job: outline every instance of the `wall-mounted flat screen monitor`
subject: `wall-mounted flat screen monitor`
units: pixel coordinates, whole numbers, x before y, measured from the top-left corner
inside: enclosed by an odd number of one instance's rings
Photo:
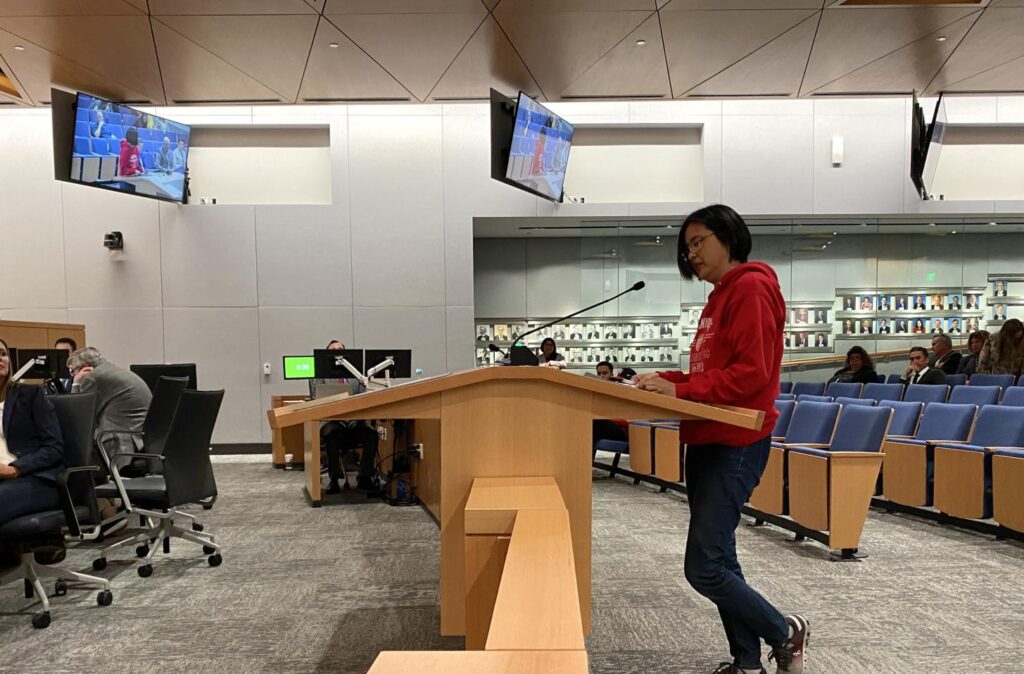
[[[122,192],[174,202],[184,203],[186,188],[185,181],[190,138],[190,127],[158,116],[78,92],[73,121],[74,129],[71,156],[70,181]]]
[[[283,371],[285,380],[293,380],[310,379],[315,378],[315,358],[311,355],[305,356],[283,356]]]
[[[931,198],[934,181],[943,146],[947,123],[947,117],[944,99],[940,93],[928,132],[927,145],[924,152],[922,175],[922,186],[924,194]]]
[[[520,92],[517,103],[513,129],[504,181],[557,203],[562,200],[565,175],[574,132],[574,126],[552,112],[525,93]]]

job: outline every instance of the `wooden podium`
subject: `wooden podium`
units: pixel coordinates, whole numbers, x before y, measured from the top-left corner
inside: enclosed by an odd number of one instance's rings
[[[464,540],[464,509],[474,478],[551,476],[556,480],[569,514],[584,633],[591,633],[591,532],[592,420],[615,418],[638,419],[706,419],[752,429],[763,425],[763,412],[693,403],[615,383],[543,367],[505,367],[495,366],[437,377],[354,396],[335,396],[268,410],[271,428],[277,429],[311,423],[305,459],[305,492],[315,506],[320,502],[320,453],[318,425],[324,419],[440,419],[440,451],[425,451],[420,473],[440,486],[440,505],[429,508],[441,525],[441,575],[440,584],[441,634],[465,635]]]

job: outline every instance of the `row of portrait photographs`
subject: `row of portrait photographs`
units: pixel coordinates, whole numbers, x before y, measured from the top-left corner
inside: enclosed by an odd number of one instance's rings
[[[962,295],[956,293],[949,294],[908,294],[843,296],[842,311],[892,311],[977,310],[981,308],[981,295],[973,293]]]
[[[847,319],[842,322],[842,334],[962,334],[974,332],[979,329],[979,319],[974,317],[968,318],[937,318],[898,319]]]
[[[570,364],[596,363],[607,360],[614,365],[625,364],[652,363],[675,363],[678,359],[678,353],[675,349],[666,347],[627,347],[616,349],[591,347],[587,348],[573,348],[565,349],[562,353],[565,360]]]
[[[816,324],[824,324],[829,322],[828,317],[828,309],[823,308],[817,309],[798,308],[792,310],[791,317],[791,324],[801,325]]]
[[[531,335],[528,341],[541,340],[549,337],[557,341],[600,340],[648,339],[674,338],[676,334],[676,323],[672,322],[658,323],[590,324],[558,324],[550,326]],[[477,324],[476,329],[476,341],[511,341],[517,339],[528,330],[526,324]]]
[[[823,332],[816,332],[802,331],[804,332],[783,333],[784,345],[786,349],[818,348],[825,348],[829,346],[829,333]]]

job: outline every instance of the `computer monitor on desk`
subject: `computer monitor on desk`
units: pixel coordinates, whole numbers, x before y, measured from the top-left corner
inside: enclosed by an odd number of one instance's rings
[[[354,377],[353,373],[343,364],[342,360],[346,361],[361,375],[364,371],[363,367],[364,361],[363,350],[349,349],[338,350],[318,349],[314,351],[314,362],[315,378],[320,379],[346,379]]]
[[[23,349],[17,349],[16,371],[23,367],[33,359],[43,359],[45,363],[35,365],[21,377],[26,380],[43,379],[62,379],[70,377],[66,362],[69,354],[66,350],[54,349]]]
[[[411,355],[411,350],[389,349],[366,349],[366,374],[377,365],[390,358],[394,361],[393,365],[375,374],[375,378],[385,378],[385,371],[389,377],[394,379],[411,378],[412,374]]]
[[[297,356],[289,356],[287,355],[283,357],[283,371],[285,380],[302,380],[315,378],[315,359],[313,355]]]

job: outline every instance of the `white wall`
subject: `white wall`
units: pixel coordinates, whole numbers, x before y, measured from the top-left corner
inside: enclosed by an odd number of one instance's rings
[[[194,147],[189,150],[188,163],[190,170],[192,200],[198,204],[203,197],[215,197],[218,204],[330,204],[332,199],[330,147]]]
[[[270,440],[263,412],[271,394],[302,391],[302,384],[281,381],[280,358],[340,338],[357,347],[413,347],[415,365],[429,375],[473,366],[473,216],[595,215],[684,215],[696,203],[598,203],[555,205],[489,179],[489,125],[486,105],[339,106],[160,108],[155,113],[188,123],[210,125],[329,125],[331,205],[229,205],[180,207],[53,181],[48,110],[0,111],[0,263],[9,284],[0,300],[0,318],[86,322],[89,339],[118,363],[196,360],[202,386],[228,389],[214,441],[244,443]],[[646,125],[683,124],[701,125],[704,202],[727,201],[745,213],[926,212],[954,208],[985,212],[1023,208],[991,201],[919,204],[906,176],[908,101],[901,99],[870,100],[703,101],[560,103],[551,106],[573,122]],[[585,261],[578,276],[516,286],[529,310],[548,312],[601,299],[600,287],[618,285],[621,271],[593,257],[602,242],[596,239],[575,253]],[[967,112],[1009,121],[1024,114],[1016,99],[976,100]],[[103,232],[117,229],[126,235],[126,258],[113,260],[101,246]],[[826,147],[836,133],[844,135],[848,161],[833,169]],[[670,283],[656,299],[666,306],[677,300]],[[543,260],[545,252],[532,243],[520,254]],[[631,268],[647,270],[651,262],[640,256]],[[274,373],[267,378],[260,372],[263,361],[271,362]],[[684,302],[696,291],[689,284],[679,291]]]

